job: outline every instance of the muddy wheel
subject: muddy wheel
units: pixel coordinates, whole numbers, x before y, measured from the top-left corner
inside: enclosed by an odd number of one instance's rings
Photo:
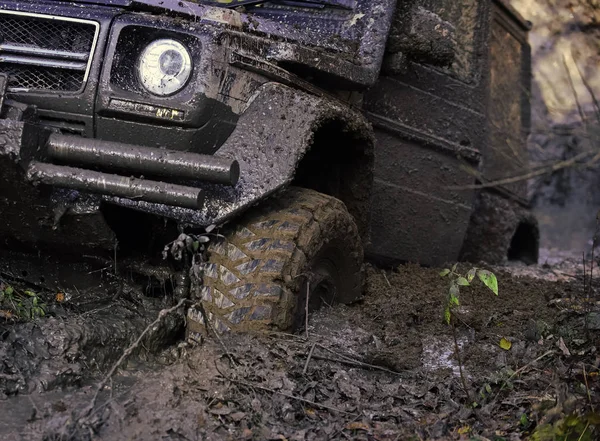
[[[252,210],[237,223],[235,228],[223,233],[226,238],[210,244],[208,262],[203,265],[204,283],[197,291],[198,306],[191,309],[188,315],[188,334],[206,333],[205,319],[219,333],[230,331],[260,331],[275,328],[286,330],[298,329],[304,323],[307,293],[309,312],[325,304],[349,303],[359,298],[362,292],[362,272],[363,250],[356,224],[343,203],[337,199],[308,189],[291,188],[282,195]]]

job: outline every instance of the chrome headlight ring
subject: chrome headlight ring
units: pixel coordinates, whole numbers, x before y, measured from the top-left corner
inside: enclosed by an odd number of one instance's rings
[[[170,39],[160,39],[152,42],[144,49],[139,58],[137,65],[139,79],[144,88],[154,95],[161,96],[167,96],[172,95],[182,90],[186,85],[191,76],[193,67],[191,57],[187,48],[178,41]]]

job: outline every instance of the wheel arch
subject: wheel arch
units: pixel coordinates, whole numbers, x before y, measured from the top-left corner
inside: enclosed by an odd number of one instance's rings
[[[374,133],[371,125],[363,115],[348,105],[331,98],[311,94],[277,83],[267,83],[260,88],[239,119],[235,129],[225,143],[220,147],[215,156],[237,160],[240,167],[240,178],[235,187],[206,183],[197,184],[206,192],[205,204],[200,210],[179,208],[175,210],[160,204],[121,199],[111,202],[168,218],[174,218],[179,222],[202,226],[226,223],[268,197],[276,195],[297,181],[314,182],[314,175],[308,179],[315,166],[309,167],[310,161],[321,163],[323,158],[328,159],[317,171],[326,176],[331,173],[325,164],[337,166],[346,178],[339,191],[332,193],[330,180],[321,186],[324,193],[338,197],[346,204],[358,223],[363,241],[367,241],[373,166]],[[307,187],[314,189],[314,184]]]
[[[292,185],[311,189],[340,199],[346,205],[356,222],[361,236],[365,242],[368,237],[370,214],[370,205],[373,179],[374,141],[369,130],[364,127],[357,127],[351,122],[339,115],[335,115],[316,122],[309,145],[304,155],[297,163]]]
[[[534,214],[529,209],[497,192],[489,190],[483,190],[477,197],[468,230],[466,234],[461,253],[461,260],[476,263],[483,261],[489,264],[496,265],[503,265],[509,260],[517,260],[529,264],[537,263],[539,255],[539,229],[538,222]]]

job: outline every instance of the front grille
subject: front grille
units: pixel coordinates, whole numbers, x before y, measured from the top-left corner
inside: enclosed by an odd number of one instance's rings
[[[6,73],[9,77],[9,88],[14,89],[39,90],[78,91],[82,88],[83,82],[83,77],[81,72],[72,70],[40,67],[6,63],[7,64],[0,64],[0,72]]]
[[[99,29],[97,22],[67,18],[0,10],[0,73],[5,73],[9,76],[8,88],[12,91],[30,90],[63,91],[75,92],[82,90],[86,83]]]

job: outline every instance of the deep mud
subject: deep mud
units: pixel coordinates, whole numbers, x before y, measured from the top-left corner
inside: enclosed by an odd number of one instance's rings
[[[405,265],[392,272],[369,267],[367,295],[358,305],[330,307],[310,316],[308,329],[296,335],[277,333],[261,336],[244,335],[210,338],[202,344],[179,343],[154,356],[142,349],[108,382],[90,409],[98,382],[105,377],[107,367],[83,369],[77,381],[50,388],[6,389],[0,403],[0,440],[175,440],[270,439],[307,440],[340,439],[390,440],[403,439],[523,439],[537,428],[563,422],[566,415],[582,415],[600,402],[597,392],[598,364],[596,350],[600,329],[600,313],[595,312],[595,303],[581,303],[583,289],[573,265],[556,272],[573,272],[563,281],[547,281],[548,266],[528,267],[527,276],[517,277],[506,271],[525,273],[524,267],[496,269],[501,292],[497,298],[482,285],[463,289],[456,333],[469,394],[468,398],[461,382],[452,330],[442,322],[442,311],[448,283],[437,270]],[[597,439],[595,424],[588,424],[582,439]],[[509,351],[499,347],[502,337],[512,342]],[[13,331],[33,324],[12,324]],[[34,355],[23,352],[18,356],[28,360]],[[4,356],[4,373],[7,361],[16,359]],[[60,374],[49,369],[45,375]]]

